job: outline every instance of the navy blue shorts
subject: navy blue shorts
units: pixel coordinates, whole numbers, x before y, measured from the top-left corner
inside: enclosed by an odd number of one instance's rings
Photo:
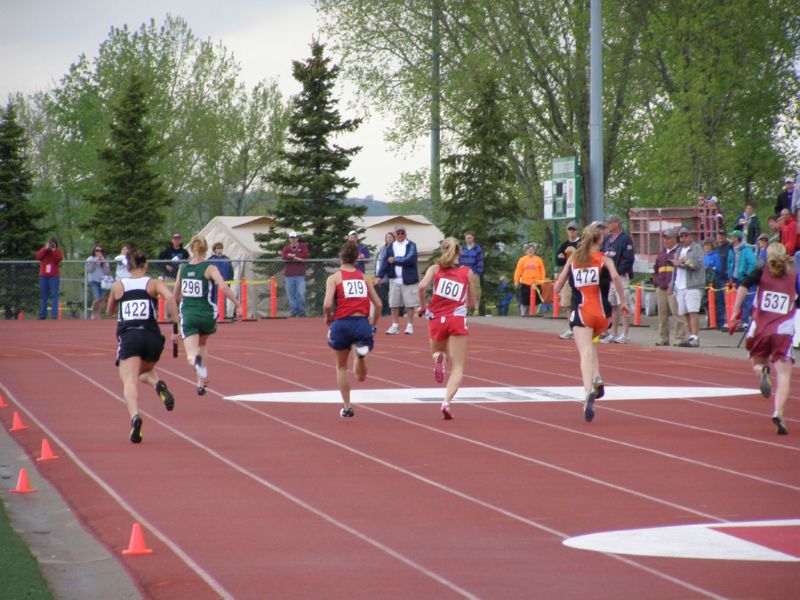
[[[374,343],[372,327],[367,316],[352,316],[339,319],[333,321],[329,329],[328,336],[328,345],[335,350],[347,350],[353,345],[362,346],[366,346],[372,351]]]
[[[165,340],[164,336],[145,329],[129,329],[123,333],[119,341],[119,345],[117,357],[117,361],[123,360],[131,357],[138,356],[145,362],[154,363],[158,362],[163,350],[165,344]]]

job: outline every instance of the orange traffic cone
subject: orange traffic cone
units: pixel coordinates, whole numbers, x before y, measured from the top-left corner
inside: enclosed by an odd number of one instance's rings
[[[17,488],[9,491],[11,493],[25,494],[37,492],[39,490],[31,488],[29,482],[26,469],[21,467],[18,479]]]
[[[1,391],[0,393],[0,408],[4,408],[8,407],[8,404],[6,403],[3,395]]]
[[[122,551],[122,555],[143,555],[150,554],[154,551],[146,547],[141,527],[139,523],[133,523],[128,549]]]
[[[12,427],[9,431],[13,432],[25,430],[29,428],[27,425],[25,425],[17,411],[14,411],[12,419]]]
[[[41,453],[40,457],[36,459],[38,463],[39,462],[54,460],[58,458],[58,456],[53,454],[51,447],[47,438],[43,438],[41,445]]]

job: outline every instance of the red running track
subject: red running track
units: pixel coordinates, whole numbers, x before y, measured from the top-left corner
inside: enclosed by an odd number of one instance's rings
[[[335,390],[333,356],[325,344],[326,330],[320,319],[224,324],[210,342],[209,395],[195,396],[192,368],[166,351],[158,369],[176,395],[176,411],[167,414],[152,392],[140,386],[144,442],[137,446],[128,442],[129,425],[114,360],[114,325],[111,321],[0,322],[0,386],[11,406],[0,410],[2,425],[9,429],[13,410],[19,410],[32,428],[12,435],[34,457],[45,435],[62,459],[39,466],[39,475],[53,482],[84,525],[121,560],[147,598],[629,598],[789,598],[798,594],[800,564],[615,555],[564,547],[565,538],[594,532],[690,524],[798,518],[800,503],[800,425],[789,417],[790,436],[776,436],[769,423],[770,404],[758,395],[719,398],[598,402],[596,421],[584,423],[578,402],[454,405],[454,421],[442,421],[436,404],[357,405],[355,419],[340,420],[336,404],[225,402],[221,397],[248,393]],[[465,386],[580,386],[575,347],[555,335],[473,325]],[[757,387],[746,361],[631,346],[601,347],[602,370],[608,385]],[[418,332],[415,336],[379,336],[369,360],[370,378],[353,389],[435,387],[426,338]],[[133,521],[141,521],[152,556],[122,557]],[[797,392],[791,397],[787,416],[797,414]]]

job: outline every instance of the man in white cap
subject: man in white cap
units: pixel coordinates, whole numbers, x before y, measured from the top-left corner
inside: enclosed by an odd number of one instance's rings
[[[692,235],[688,228],[680,227],[678,231],[678,238],[680,246],[671,262],[675,269],[671,287],[676,299],[678,314],[685,319],[689,335],[686,341],[678,344],[683,347],[699,347],[699,314],[702,291],[705,285],[704,251],[700,245],[693,241]]]
[[[791,177],[786,177],[784,183],[784,188],[777,198],[774,213],[776,215],[781,215],[782,210],[785,209],[792,211],[793,210],[792,199],[794,188],[794,179]]]
[[[578,233],[578,225],[576,221],[571,221],[566,225],[567,239],[558,247],[557,252],[556,261],[559,268],[563,269],[568,259],[577,247],[580,240]],[[562,289],[559,301],[563,311],[567,312],[571,309],[572,293],[570,285],[565,285]],[[559,337],[562,339],[573,339],[573,334],[571,329],[568,327]]]
[[[363,273],[365,273],[365,259],[369,259],[370,255],[369,251],[366,246],[362,245],[359,241],[358,235],[356,231],[350,231],[347,236],[347,240],[354,243],[358,245],[359,251],[359,259],[355,267]]]
[[[289,243],[281,250],[281,257],[285,262],[284,275],[287,298],[290,306],[290,313],[292,317],[306,317],[305,295],[306,289],[305,274],[306,270],[306,261],[309,257],[309,251],[306,244],[299,242],[299,237],[297,231],[289,231]]]

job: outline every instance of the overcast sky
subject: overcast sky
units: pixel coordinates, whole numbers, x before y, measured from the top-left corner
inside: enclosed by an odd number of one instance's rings
[[[0,0],[0,99],[4,105],[11,92],[31,93],[53,87],[82,53],[91,58],[96,57],[100,43],[106,39],[111,28],[126,25],[133,30],[153,18],[160,26],[168,13],[185,19],[196,37],[221,43],[232,52],[240,65],[242,81],[249,87],[264,78],[276,79],[285,97],[299,92],[299,84],[291,77],[291,61],[306,59],[310,54],[309,44],[318,27],[312,0],[129,0]],[[394,157],[382,139],[382,124],[374,120],[362,125],[358,132],[336,140],[344,146],[362,145],[363,149],[355,158],[347,175],[355,177],[359,185],[350,194],[361,197],[371,195],[380,200],[390,200],[388,191],[402,171],[414,170],[427,164],[428,148],[423,144],[403,158]],[[346,119],[358,116],[347,111],[343,101],[340,106]]]

